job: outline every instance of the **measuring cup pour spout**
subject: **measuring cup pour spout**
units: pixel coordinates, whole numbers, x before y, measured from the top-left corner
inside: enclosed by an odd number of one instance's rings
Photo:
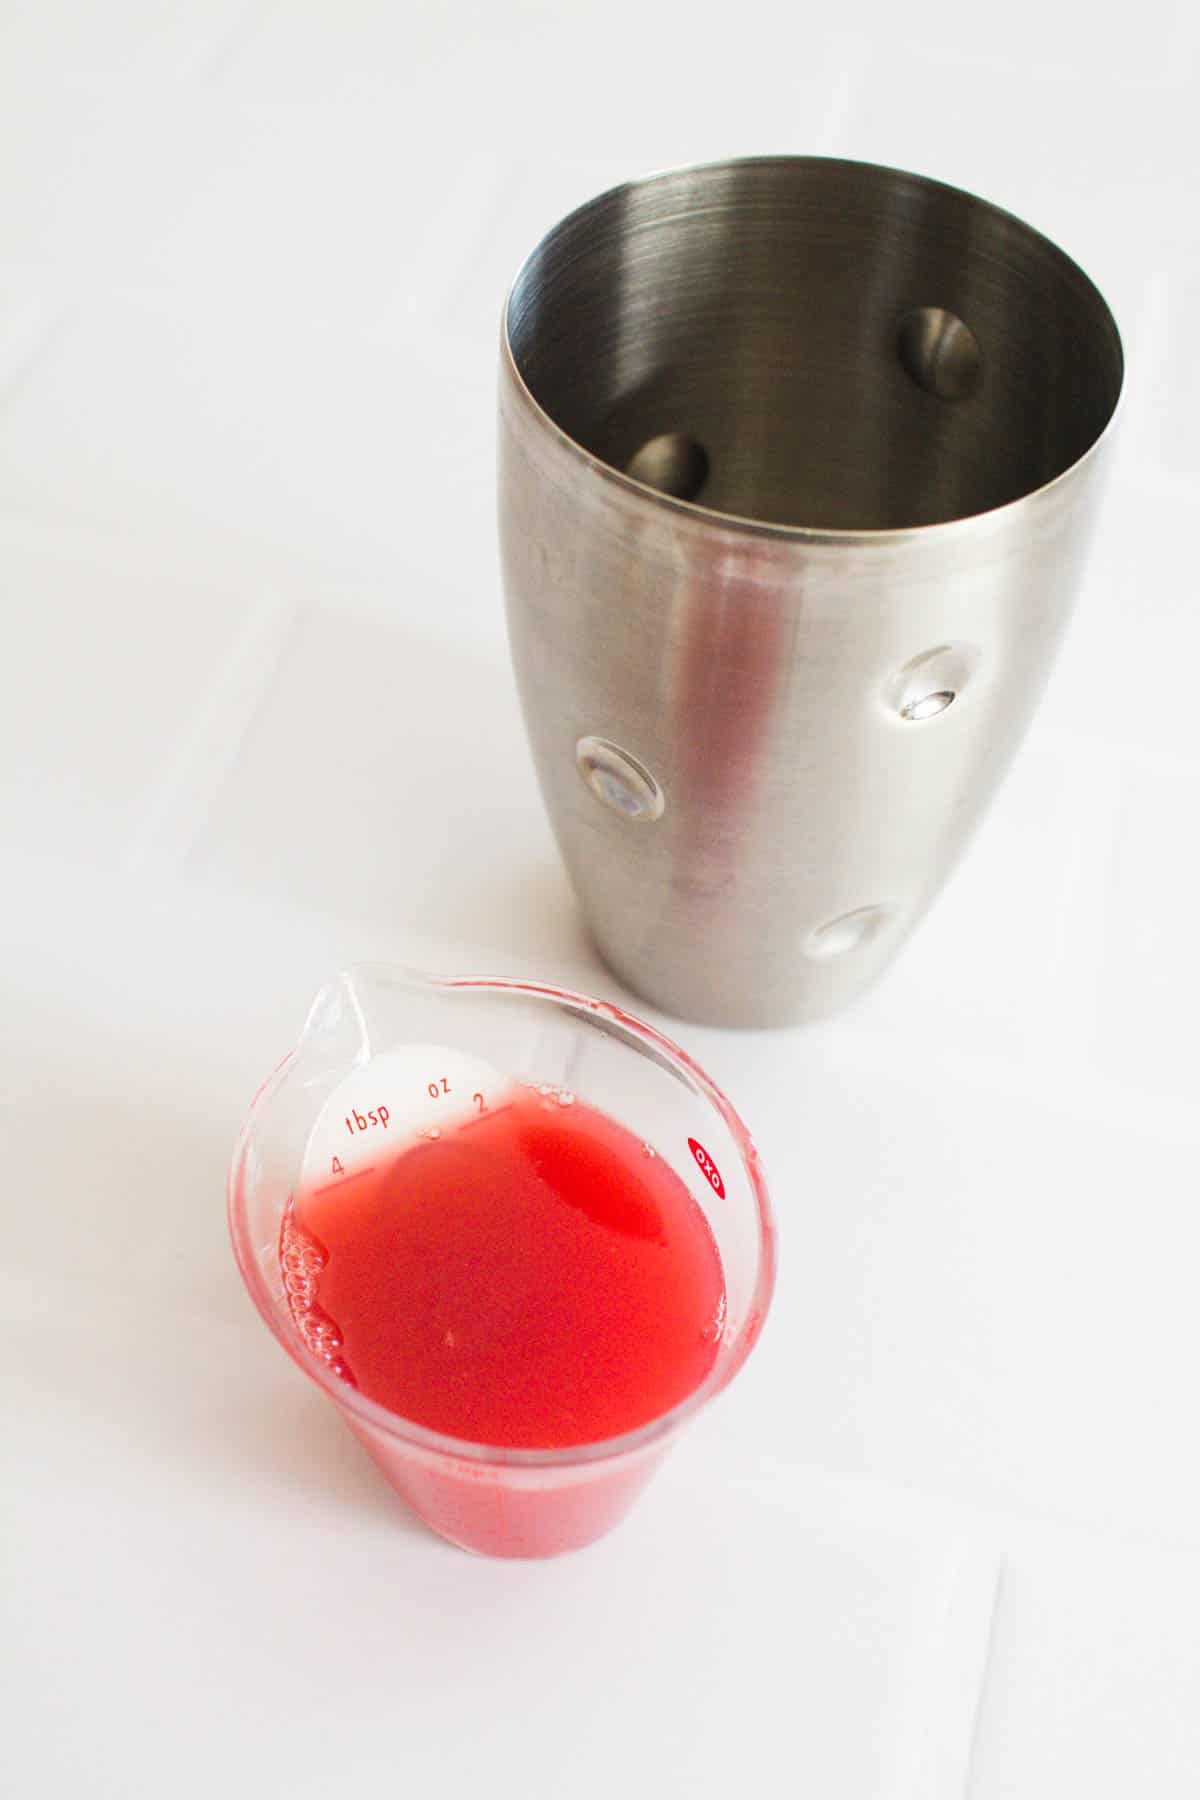
[[[361,963],[347,968],[321,988],[310,1006],[296,1054],[337,1065],[342,1071],[351,1064],[366,1062],[378,1047],[398,1041],[408,1034],[409,1008],[420,995],[445,985],[439,978],[408,966]]]
[[[434,1531],[465,1548],[501,1556],[540,1557],[585,1545],[611,1528],[623,1515],[681,1426],[733,1377],[756,1340],[769,1304],[774,1278],[774,1231],[765,1183],[750,1136],[728,1101],[682,1049],[612,1004],[541,984],[480,977],[440,977],[405,968],[365,964],[346,970],[317,994],[296,1047],[259,1091],[237,1145],[229,1181],[229,1223],[241,1274],[265,1322],[294,1361],[326,1392],[397,1491]],[[710,1373],[679,1404],[635,1430],[599,1441],[545,1449],[470,1442],[430,1429],[380,1405],[359,1390],[336,1349],[341,1338],[313,1303],[322,1250],[288,1240],[295,1195],[329,1191],[377,1168],[381,1159],[507,1105],[523,1087],[569,1106],[578,1098],[639,1138],[647,1154],[664,1157],[704,1214],[721,1262],[726,1298]]]

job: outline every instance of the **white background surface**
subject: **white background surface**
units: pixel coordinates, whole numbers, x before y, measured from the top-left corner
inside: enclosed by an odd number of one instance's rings
[[[0,867],[3,1306],[6,1785],[29,1796],[368,1790],[558,1794],[761,1791],[835,1798],[1191,1795],[1200,1787],[1200,1486],[1196,1055],[1199,595],[1184,536],[1197,500],[1200,32],[1188,6],[859,9],[824,16],[747,0],[732,13],[614,4],[476,4],[0,3]],[[624,1531],[579,1557],[532,1569],[468,1560],[408,1526],[359,1452],[270,1341],[239,1290],[223,1232],[223,1171],[242,1110],[328,975],[359,956],[553,978],[620,997],[585,942],[541,813],[507,669],[493,527],[493,388],[499,301],[518,260],[556,216],[610,182],[654,166],[753,150],[831,152],[905,165],[981,191],[1056,236],[1105,288],[1123,325],[1131,368],[1122,446],[1077,620],[1038,722],[978,844],[899,967],[853,1015],[804,1033],[679,1032],[752,1122],[778,1200],[784,1261],[770,1329],[737,1386],[688,1439]]]

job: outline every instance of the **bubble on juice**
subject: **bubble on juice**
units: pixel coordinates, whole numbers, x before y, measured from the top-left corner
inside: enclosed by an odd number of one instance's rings
[[[538,1094],[542,1103],[542,1111],[552,1111],[558,1108],[569,1108],[575,1104],[576,1097],[570,1089],[555,1084],[542,1082],[535,1084],[531,1083],[525,1084]]]
[[[641,1147],[642,1155],[647,1158],[654,1158],[657,1154],[653,1146],[646,1142],[642,1142]]]
[[[328,1252],[315,1236],[296,1221],[293,1207],[290,1201],[281,1224],[279,1256],[284,1289],[293,1322],[302,1341],[310,1352],[350,1385],[357,1385],[349,1368],[340,1354],[343,1336],[338,1324],[317,1303],[320,1272],[328,1261]]]
[[[702,1333],[703,1340],[719,1344],[724,1334],[726,1319],[726,1293],[722,1290],[712,1317]]]

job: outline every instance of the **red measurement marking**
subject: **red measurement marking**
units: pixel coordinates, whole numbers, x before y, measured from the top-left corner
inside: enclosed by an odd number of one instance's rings
[[[350,1176],[343,1175],[313,1190],[313,1194],[320,1194],[335,1188],[340,1188],[375,1171],[373,1165],[354,1171]]]
[[[719,1197],[725,1198],[725,1189],[719,1171],[704,1147],[693,1138],[688,1137],[688,1146],[694,1158],[705,1177]]]
[[[366,1116],[355,1109],[344,1120],[348,1133],[353,1137],[356,1131],[362,1133],[373,1127],[382,1126],[385,1130],[389,1127],[390,1110],[381,1104],[378,1108],[369,1110]]]

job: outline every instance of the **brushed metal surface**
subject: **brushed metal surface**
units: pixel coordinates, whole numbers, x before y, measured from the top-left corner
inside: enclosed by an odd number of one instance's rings
[[[1124,370],[1119,334],[1102,296],[1061,250],[1010,215],[960,191],[898,171],[818,158],[768,158],[683,170],[622,187],[583,206],[548,234],[520,271],[505,307],[500,380],[499,519],[513,662],[543,793],[564,859],[601,952],[626,982],[668,1012],[716,1023],[763,1024],[817,1017],[848,1002],[881,971],[937,892],[987,806],[1038,701],[1073,600]],[[651,823],[608,802],[575,755],[580,739],[599,739],[651,778],[662,804]]]

